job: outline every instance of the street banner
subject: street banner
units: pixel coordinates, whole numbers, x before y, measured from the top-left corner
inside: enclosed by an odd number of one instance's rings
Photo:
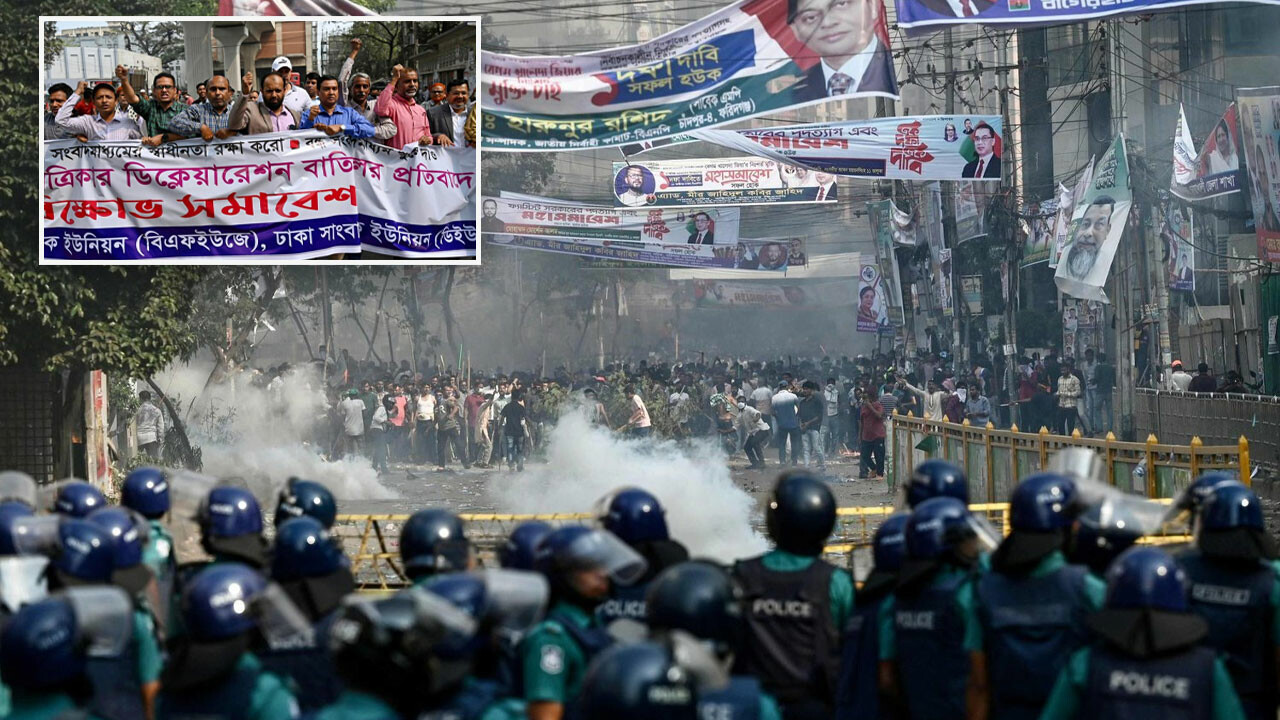
[[[893,226],[893,204],[891,200],[868,202],[867,208],[876,248],[876,258],[882,284],[888,304],[886,311],[889,322],[893,327],[902,327],[904,323],[903,304],[899,271],[894,251]]]
[[[734,208],[712,208],[693,210],[681,208],[636,210],[596,206],[529,195],[505,193],[499,198],[487,197],[482,199],[480,229],[483,234],[500,234],[646,245],[720,246],[732,251],[739,238],[740,209]]]
[[[956,220],[957,244],[987,235],[986,214],[992,195],[985,187],[974,182],[966,181],[953,184]]]
[[[906,29],[911,37],[958,25],[1012,26],[1047,25],[1087,21],[1122,14],[1145,14],[1189,5],[1216,4],[1213,0],[1007,0],[896,0],[897,24]],[[1248,0],[1260,4],[1280,4],[1280,0]]]
[[[568,56],[526,56],[481,52],[483,134],[486,148],[517,151],[547,151],[604,148],[655,139],[835,99],[871,96],[898,98],[898,91],[882,0],[833,5],[817,0],[741,0],[690,24],[643,43]]]
[[[1001,177],[1002,124],[999,116],[927,116],[897,117],[845,122],[818,123],[746,130],[697,130],[680,139],[705,141],[743,152],[836,175],[868,179],[941,180],[973,179],[997,183]],[[644,151],[647,145],[624,150]]]
[[[1132,202],[1125,142],[1123,135],[1119,135],[1094,169],[1091,180],[1073,211],[1070,237],[1063,249],[1055,274],[1055,282],[1060,291],[1072,297],[1110,303],[1103,289],[1106,282],[1114,256],[1125,227]]]
[[[951,273],[951,249],[945,248],[941,199],[942,193],[940,182],[929,182],[925,187],[923,209],[924,227],[930,250],[930,263],[931,285],[936,306],[941,309],[944,317],[953,317],[953,299]]]
[[[804,259],[804,240],[787,238],[739,240],[735,246],[667,245],[618,241],[484,233],[488,242],[509,247],[572,255],[596,260],[619,261],[652,267],[708,268],[771,271],[786,271],[791,265],[802,266]]]
[[[831,308],[856,306],[858,302],[853,285],[847,281],[821,282],[808,282],[802,285],[783,285],[754,282],[725,282],[710,280],[694,280],[694,296],[699,307],[763,307],[786,308]]]
[[[888,312],[891,303],[878,265],[864,263],[861,268],[858,286],[858,302],[856,328],[857,332],[879,332],[883,334],[893,334],[893,329]]]
[[[1027,238],[1021,264],[1023,268],[1049,261],[1054,248],[1053,235],[1054,220],[1058,212],[1059,202],[1057,198],[1031,205],[1029,209],[1032,216],[1027,225]]]
[[[44,145],[42,262],[84,261],[114,263],[146,260],[191,263],[306,259],[367,250],[409,259],[476,258],[475,199],[477,172],[475,149],[416,146],[407,152],[360,140],[305,130],[206,142],[199,138],[149,147],[136,141],[112,142],[47,141]]]
[[[919,211],[909,213],[902,211],[895,204],[890,206],[893,225],[893,242],[897,245],[908,247],[915,247],[919,245],[920,234]]]
[[[1248,173],[1255,228],[1258,238],[1258,258],[1265,262],[1280,262],[1280,87],[1242,89],[1238,91],[1238,102],[1241,136]]]
[[[819,202],[834,203],[838,200],[836,178],[829,174],[811,171],[807,168],[755,157],[726,158],[614,163],[612,191],[615,207],[639,208],[652,207],[684,207],[809,203]]]
[[[1193,217],[1190,208],[1184,213],[1183,208],[1175,203],[1167,203],[1162,221],[1161,235],[1164,242],[1166,269],[1169,289],[1173,291],[1193,292],[1195,288],[1195,266]]]
[[[1053,240],[1053,245],[1049,258],[1049,267],[1056,269],[1063,252],[1069,240],[1072,224],[1072,218],[1076,207],[1081,201],[1091,182],[1096,158],[1092,156],[1082,172],[1072,190],[1059,183],[1058,211],[1054,221]]]
[[[961,289],[962,299],[967,305],[969,315],[974,316],[983,315],[983,277],[979,275],[966,275],[961,277]]]
[[[1238,128],[1236,106],[1233,102],[1217,123],[1197,155],[1181,108],[1174,144],[1173,173],[1171,179],[1171,193],[1186,200],[1195,201],[1237,192],[1240,188],[1239,171],[1239,155],[1237,151]]]

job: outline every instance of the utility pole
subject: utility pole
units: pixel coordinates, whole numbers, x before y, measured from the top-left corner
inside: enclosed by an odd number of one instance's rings
[[[1008,132],[1010,119],[1008,99],[1008,70],[1004,68],[1001,72],[999,97],[1002,126],[1007,142],[1002,143],[1003,151],[1002,166],[1010,169],[1010,177],[1008,237],[1006,247],[1006,266],[1004,276],[1007,280],[1005,300],[1005,344],[1012,353],[1005,349],[1001,349],[1005,357],[1005,385],[1008,398],[1010,424],[1017,424],[1017,375],[1015,359],[1018,345],[1016,321],[1017,289],[1019,274],[1018,268],[1022,255],[1023,245],[1018,239],[1019,229],[1016,216],[1018,189],[1017,155],[1012,132]],[[1000,49],[1000,65],[1007,68],[1008,58],[1008,42],[1018,37],[1012,33]]]
[[[952,305],[952,361],[967,360],[967,345],[962,344],[960,329],[960,315],[963,296],[954,281],[957,262],[956,249],[956,225],[953,187],[945,186],[947,190],[942,193],[943,245],[952,249],[951,276],[944,280],[951,285]],[[955,84],[953,31],[949,26],[944,33],[946,51],[944,56],[945,90],[945,111],[947,115],[955,115]],[[961,357],[956,357],[957,348],[961,350]],[[968,314],[966,304],[965,309],[966,319]]]

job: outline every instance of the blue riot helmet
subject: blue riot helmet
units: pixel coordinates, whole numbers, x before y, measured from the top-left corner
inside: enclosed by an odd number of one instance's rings
[[[337,512],[336,502],[333,495],[324,485],[313,481],[291,477],[280,491],[274,520],[274,524],[278,527],[288,519],[307,515],[317,519],[327,530],[333,527]]]
[[[93,510],[107,505],[105,498],[101,492],[91,484],[82,480],[71,479],[59,482],[56,492],[53,509],[57,513],[77,518],[84,518]]]
[[[886,518],[874,532],[872,546],[872,553],[874,564],[867,576],[860,591],[860,597],[877,597],[893,588],[907,556],[905,533],[910,513],[897,513]]]
[[[1154,546],[1134,546],[1115,559],[1106,574],[1107,590],[1105,607],[1088,618],[1087,623],[1092,630],[1112,645],[1138,657],[1145,657],[1196,644],[1208,633],[1206,621],[1189,611],[1188,592],[1190,585],[1184,571],[1169,553]]]
[[[33,509],[24,503],[16,501],[2,501],[0,505],[0,556],[14,555],[19,553],[13,533],[14,522],[22,518],[34,517],[35,513]]]
[[[350,570],[350,564],[342,549],[319,520],[309,516],[287,519],[277,529],[274,554],[271,566],[271,576],[282,588],[292,601],[314,621],[324,617],[337,608],[343,598],[355,590],[355,581]]]
[[[137,512],[149,520],[154,520],[162,517],[170,510],[169,484],[164,471],[157,467],[144,466],[135,469],[128,474],[121,488],[121,505]]]
[[[766,511],[766,525],[769,534],[779,549],[801,556],[816,557],[820,555],[835,526],[836,518],[836,503],[829,487],[817,477],[802,471],[789,471],[780,476],[769,500]]]
[[[1217,487],[1225,485],[1242,485],[1238,478],[1237,473],[1229,471],[1210,471],[1201,475],[1193,481],[1177,495],[1170,506],[1168,519],[1173,519],[1185,516],[1189,525],[1194,525],[1194,521],[1198,515],[1202,505]]]
[[[134,595],[142,594],[154,577],[151,570],[143,561],[143,550],[149,538],[150,528],[145,518],[138,514],[122,507],[106,507],[93,511],[87,519],[108,532],[113,540],[115,568],[112,575],[112,582]]]
[[[456,514],[444,509],[428,509],[415,512],[403,526],[400,539],[400,552],[409,578],[417,579],[442,572],[464,571],[471,565],[471,545],[465,534],[463,522]]]
[[[182,594],[181,606],[186,628],[192,639],[198,642],[217,642],[244,635],[256,626],[252,610],[253,602],[267,587],[266,579],[251,567],[238,563],[223,563],[208,566],[198,572],[187,585]]]
[[[1276,557],[1276,543],[1266,531],[1262,505],[1256,494],[1246,486],[1231,482],[1217,485],[1200,506],[1199,520],[1196,526],[1195,542],[1198,549],[1207,556],[1228,559],[1271,559]]]
[[[620,489],[602,498],[600,502],[598,515],[603,527],[628,544],[634,546],[644,543],[670,540],[665,517],[665,510],[654,495],[640,488],[629,487]]]
[[[968,566],[974,563],[982,549],[995,547],[995,532],[971,514],[963,502],[953,497],[945,496],[928,499],[916,506],[907,522],[904,533],[907,557],[899,573],[899,585],[911,583],[932,574],[933,570],[945,563]]]
[[[477,622],[477,630],[469,636],[458,636],[442,642],[436,652],[446,659],[462,659],[488,649],[495,640],[514,648],[520,637],[543,617],[549,601],[549,586],[545,578],[536,573],[503,569],[487,569],[478,571],[451,573],[434,576],[419,587],[447,600]]]
[[[1085,565],[1096,575],[1103,576],[1114,559],[1137,542],[1144,534],[1144,526],[1136,515],[1128,510],[1128,503],[1104,501],[1085,510],[1076,520],[1071,546],[1070,558],[1073,563]]]
[[[442,644],[472,635],[478,628],[473,618],[444,599],[420,587],[413,587],[382,598],[353,596],[345,602],[330,629],[329,646],[337,669],[348,688],[376,696],[388,703],[403,717],[416,717],[431,699],[453,691],[466,677],[470,669],[470,660],[445,660],[435,652]]]
[[[943,496],[955,498],[967,506],[969,500],[967,478],[963,470],[958,466],[945,460],[937,459],[929,459],[917,466],[908,481],[904,489],[906,508],[914,508],[927,499]]]
[[[1077,497],[1076,482],[1068,476],[1050,472],[1032,474],[1015,486],[1011,494],[1009,516],[1011,532],[1000,544],[992,558],[993,567],[1001,571],[1015,571],[1029,567],[1064,546],[1067,531],[1077,511]]]
[[[12,529],[14,544],[19,554],[42,554],[51,558],[50,564],[52,571],[50,578],[51,587],[58,588],[98,584],[110,584],[115,567],[115,544],[110,534],[99,526],[85,519],[53,515],[44,515],[15,519]]]
[[[35,693],[67,690],[84,681],[88,655],[114,656],[119,654],[132,637],[133,621],[131,601],[122,589],[111,587],[70,589],[20,608],[0,631],[0,680],[11,689]]]
[[[498,559],[503,568],[519,570],[533,570],[537,545],[553,530],[551,525],[541,521],[525,521],[512,530],[505,543],[498,550]]]
[[[691,667],[687,656],[676,659],[684,651],[674,649],[666,643],[640,642],[613,646],[601,652],[591,663],[584,678],[580,706],[584,720],[649,720],[653,718],[668,720],[695,720],[698,716],[698,694],[704,688],[711,689],[701,676],[714,674],[716,670]],[[704,655],[710,665],[716,661]]]
[[[690,561],[675,565],[661,572],[650,585],[646,594],[646,624],[654,631],[680,630],[713,644],[716,655],[722,659],[730,658],[743,641],[745,629],[742,589],[728,572],[715,564],[704,561]]]
[[[0,475],[0,503],[16,502],[24,505],[33,510],[37,507],[37,490],[35,481],[30,475],[17,471],[2,471]]]
[[[578,571],[594,571],[605,574],[612,581],[625,585],[633,584],[646,572],[647,564],[643,557],[608,531],[577,525],[570,525],[554,530],[539,544],[534,567],[546,576],[551,585],[553,596],[588,609],[594,608],[608,591],[608,587],[582,586],[582,579],[577,577]]]
[[[212,488],[201,503],[197,512],[197,520],[201,529],[202,547],[215,558],[226,557],[260,568],[266,565],[266,543],[262,536],[263,522],[260,507],[254,495],[246,488],[225,485]]]

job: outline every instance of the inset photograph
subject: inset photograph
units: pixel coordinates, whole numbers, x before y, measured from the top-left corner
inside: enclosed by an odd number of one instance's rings
[[[476,129],[479,18],[190,18],[42,18],[44,105],[40,257],[42,264],[277,264],[306,261],[374,261],[479,264],[476,203],[481,188]]]

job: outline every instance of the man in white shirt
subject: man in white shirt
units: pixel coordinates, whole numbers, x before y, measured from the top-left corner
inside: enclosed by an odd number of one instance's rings
[[[1188,392],[1191,383],[1192,376],[1184,371],[1182,362],[1175,359],[1171,365],[1171,371],[1166,388],[1167,390],[1175,391]]]
[[[139,140],[145,136],[145,127],[140,119],[133,119],[118,111],[116,88],[110,83],[105,82],[94,85],[90,98],[95,108],[95,113],[73,117],[73,111],[86,91],[87,83],[81,80],[76,90],[60,108],[55,117],[55,124],[69,136],[75,136],[82,140]]]
[[[364,413],[365,409],[364,403],[359,399],[357,390],[353,388],[347,391],[346,396],[339,404],[338,408],[343,422],[343,427],[345,444],[339,456],[349,454],[361,454],[365,431]]]
[[[788,0],[788,23],[795,34],[820,61],[806,72],[804,80],[793,90],[801,101],[806,101],[849,94],[875,92],[896,94],[897,86],[891,55],[875,33],[882,23],[883,4],[877,0]]]
[[[634,385],[626,385],[624,392],[628,398],[631,411],[630,418],[624,427],[632,437],[641,438],[648,437],[652,431],[650,418],[645,404]]]
[[[138,445],[141,452],[153,458],[159,459],[160,455],[163,436],[163,414],[151,401],[151,395],[149,391],[144,390],[139,393],[140,404],[135,416],[136,432]]]
[[[434,433],[435,429],[437,399],[430,385],[424,385],[416,398],[415,426],[414,431],[415,456],[418,461],[424,463],[429,461],[433,449],[436,445]]]

